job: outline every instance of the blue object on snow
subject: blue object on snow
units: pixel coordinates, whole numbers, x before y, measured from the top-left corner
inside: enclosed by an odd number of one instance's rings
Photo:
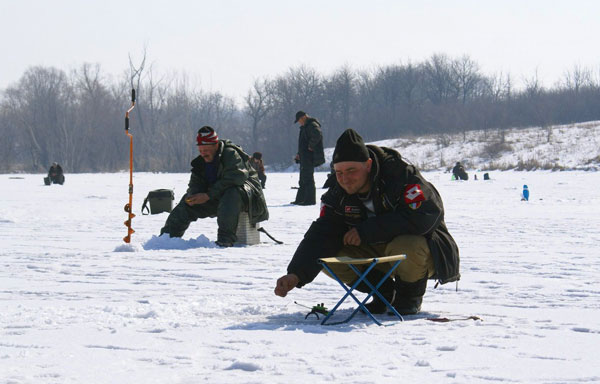
[[[527,201],[529,200],[529,192],[528,187],[527,185],[523,185],[522,200]]]

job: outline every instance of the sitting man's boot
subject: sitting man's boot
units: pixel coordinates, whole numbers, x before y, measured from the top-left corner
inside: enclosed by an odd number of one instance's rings
[[[402,315],[409,315],[416,314],[420,311],[423,297],[425,293],[427,284],[427,277],[412,283],[403,282],[396,276],[395,285],[396,296],[393,305],[397,312]]]
[[[379,288],[378,290],[389,303],[392,304],[394,300],[394,281],[389,277]],[[381,314],[386,312],[387,308],[386,304],[375,294],[374,294],[371,302],[364,306],[373,314]],[[384,274],[377,270],[371,270],[367,276],[366,279],[374,286],[383,278]],[[364,293],[370,293],[371,290],[366,283],[362,282],[355,289]]]

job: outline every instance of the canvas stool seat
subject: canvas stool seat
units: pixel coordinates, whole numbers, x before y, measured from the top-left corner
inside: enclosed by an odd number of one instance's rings
[[[383,301],[387,307],[399,320],[403,321],[403,318],[391,304],[378,290],[383,283],[387,280],[402,261],[406,259],[406,255],[396,255],[372,258],[353,258],[345,256],[338,257],[322,258],[318,261],[327,271],[342,287],[346,292],[345,294],[321,322],[322,325],[334,325],[349,322],[360,309],[378,325],[383,325],[373,315],[364,304],[375,294]],[[333,315],[338,308],[348,297],[352,297],[358,306],[349,317],[344,320],[331,323],[326,323]],[[356,274],[359,278],[349,287],[338,277],[330,267],[329,264],[347,264]],[[374,285],[365,278],[368,274],[376,265],[382,263],[391,263],[391,266],[382,279]],[[372,290],[362,302],[354,295],[353,291],[362,281]],[[369,265],[362,273],[355,265],[364,265]]]

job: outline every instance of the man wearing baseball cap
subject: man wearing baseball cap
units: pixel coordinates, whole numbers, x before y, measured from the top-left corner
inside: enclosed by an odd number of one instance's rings
[[[210,125],[200,128],[196,137],[196,143],[200,155],[191,162],[192,169],[187,191],[178,204],[171,212],[164,226],[161,230],[161,235],[166,233],[171,237],[181,237],[192,222],[200,218],[217,217],[218,229],[218,237],[216,244],[222,247],[230,247],[237,241],[236,230],[240,212],[244,211],[248,212],[251,225],[268,219],[268,212],[260,181],[256,171],[250,164],[250,157],[238,146],[227,140],[220,140],[215,130]]]
[[[298,144],[298,151],[295,160],[300,165],[299,186],[295,200],[290,204],[301,205],[312,205],[316,204],[316,190],[314,178],[314,168],[324,163],[325,161],[323,146],[323,138],[321,129],[321,125],[318,120],[310,116],[303,111],[297,111],[294,123],[299,123],[300,125]]]

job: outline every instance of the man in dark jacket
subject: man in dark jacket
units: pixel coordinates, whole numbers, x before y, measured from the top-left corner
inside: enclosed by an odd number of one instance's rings
[[[171,212],[164,226],[161,230],[161,234],[166,233],[173,237],[181,237],[191,222],[200,218],[217,217],[218,229],[218,239],[215,244],[224,247],[230,247],[237,241],[236,230],[240,212],[245,211],[249,213],[250,222],[252,225],[268,219],[268,212],[261,185],[256,172],[250,164],[250,157],[239,147],[227,140],[219,140],[216,132],[210,126],[204,126],[198,131],[197,144],[200,155],[191,162],[192,168],[187,192],[176,207]]]
[[[46,177],[45,182],[48,186],[51,183],[59,184],[61,185],[64,183],[65,179],[62,167],[56,162],[53,162],[53,163],[49,169],[47,179]]]
[[[459,162],[457,162],[453,168],[452,171],[453,175],[455,178],[455,180],[468,180],[468,174],[465,170],[463,165]]]
[[[251,158],[250,159],[250,163],[255,170],[257,171],[258,177],[261,183],[262,188],[264,189],[265,187],[267,177],[265,173],[265,169],[263,160],[262,159],[262,153],[260,152],[254,152]]]
[[[402,314],[414,314],[419,312],[428,279],[437,279],[441,284],[459,280],[459,251],[444,222],[444,211],[441,198],[435,187],[426,180],[414,166],[403,161],[399,153],[389,148],[365,145],[360,135],[349,128],[338,139],[333,156],[333,160],[337,183],[322,196],[321,216],[312,223],[288,266],[287,274],[277,280],[275,294],[284,297],[292,289],[310,283],[320,272],[319,258],[338,256],[363,257],[376,257],[405,254],[407,259],[402,261],[394,273],[378,290]],[[345,265],[338,266],[332,265],[334,271],[348,286],[358,279],[356,274]],[[390,265],[379,265],[366,276],[372,284],[376,284],[389,269]],[[367,306],[372,313],[384,313],[387,306],[376,296]],[[366,284],[360,283],[356,289],[365,292],[370,292]]]
[[[299,188],[295,199],[291,204],[302,205],[312,205],[316,204],[316,191],[314,177],[314,168],[325,162],[321,126],[317,119],[311,117],[301,110],[296,113],[295,123],[299,123],[300,127],[298,145],[298,152],[295,158],[296,162],[300,164]]]

